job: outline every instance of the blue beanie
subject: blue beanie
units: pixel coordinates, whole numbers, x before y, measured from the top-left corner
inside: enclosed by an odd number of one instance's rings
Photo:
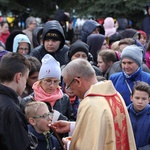
[[[137,46],[138,45],[131,45],[126,47],[125,47],[122,52],[121,55],[121,61],[125,58],[127,58],[132,59],[136,64],[137,62],[138,66],[141,66],[143,61],[143,49],[142,48]]]

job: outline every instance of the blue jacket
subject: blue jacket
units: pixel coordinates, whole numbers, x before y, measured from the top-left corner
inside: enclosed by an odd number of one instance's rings
[[[131,91],[133,87],[135,82],[138,81],[143,81],[149,84],[150,84],[150,74],[146,73],[147,72],[142,71],[141,66],[136,72],[129,77],[125,76],[125,73],[123,71],[118,73],[112,74],[110,77],[110,79],[113,83],[116,89],[122,96],[127,106],[131,103],[130,97],[131,93],[130,91],[131,88]],[[128,87],[127,84],[128,82],[128,84],[130,87],[130,90]],[[127,81],[127,83],[125,82]]]
[[[150,144],[150,105],[148,104],[143,110],[139,112],[135,112],[134,107],[133,109],[133,104],[131,104],[128,106],[128,110],[132,125],[134,135],[137,148],[142,147],[146,145]]]
[[[61,149],[60,145],[58,141],[51,133],[47,133],[47,135],[41,134],[36,132],[34,128],[30,125],[28,125],[28,129],[33,135],[37,137],[38,141],[38,145],[36,150],[61,150]]]

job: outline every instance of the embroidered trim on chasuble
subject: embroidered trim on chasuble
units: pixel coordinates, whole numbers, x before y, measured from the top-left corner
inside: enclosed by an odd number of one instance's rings
[[[114,127],[116,139],[116,150],[128,150],[129,148],[129,143],[127,129],[127,124],[125,112],[122,102],[120,98],[117,94],[110,95],[108,96],[109,95],[95,94],[89,94],[85,97],[92,96],[99,96],[104,97],[107,101],[109,105],[112,112],[114,123]]]

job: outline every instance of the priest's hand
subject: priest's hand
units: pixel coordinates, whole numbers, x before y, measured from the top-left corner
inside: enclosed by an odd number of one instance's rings
[[[57,131],[55,132],[62,133],[66,133],[70,131],[70,122],[61,120],[57,121],[51,124],[50,127],[55,129]]]

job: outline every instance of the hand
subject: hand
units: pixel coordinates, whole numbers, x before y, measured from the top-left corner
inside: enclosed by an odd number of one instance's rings
[[[70,131],[70,122],[61,120],[59,121],[57,121],[50,125],[50,127],[55,129],[57,131],[55,132],[62,133],[66,133]]]
[[[70,143],[71,142],[70,137],[65,137],[67,138],[62,138],[62,140],[64,144],[64,149],[67,149],[68,141]]]

